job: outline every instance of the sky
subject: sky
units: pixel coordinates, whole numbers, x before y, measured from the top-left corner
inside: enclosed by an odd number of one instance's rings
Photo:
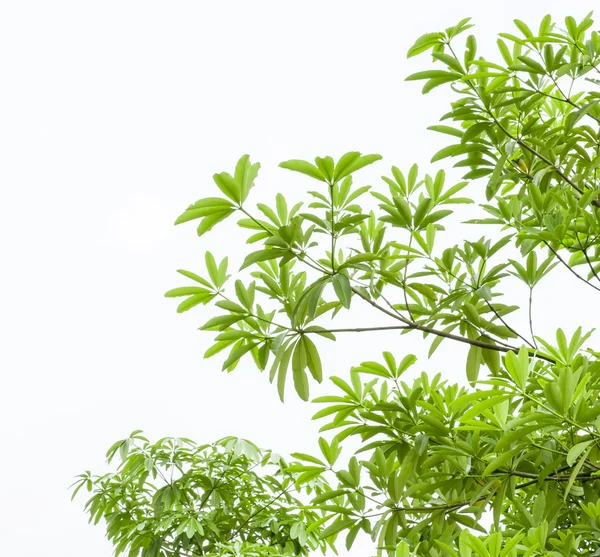
[[[247,253],[243,238],[225,225],[199,240],[193,225],[173,227],[174,219],[194,200],[215,194],[212,173],[231,170],[245,152],[262,165],[253,200],[272,200],[277,192],[300,200],[308,183],[277,167],[279,161],[330,154],[335,157],[351,150],[384,155],[383,161],[362,172],[360,180],[375,183],[393,164],[407,170],[414,161],[433,173],[444,165],[427,162],[448,140],[427,130],[446,110],[452,97],[446,89],[422,97],[419,85],[403,79],[430,64],[426,57],[407,60],[405,52],[419,35],[448,27],[464,17],[473,17],[478,42],[484,53],[494,48],[495,33],[511,31],[514,17],[536,25],[544,14],[582,16],[592,9],[593,1],[498,2],[430,0],[423,2],[305,0],[301,2],[251,1],[52,1],[4,0],[0,2],[0,70],[3,82],[0,107],[0,222],[2,266],[0,277],[0,415],[2,499],[0,510],[1,554],[25,557],[107,557],[113,553],[101,527],[88,526],[81,498],[72,503],[68,489],[75,475],[86,469],[104,473],[106,448],[136,428],[154,439],[165,435],[188,436],[201,443],[236,434],[280,453],[315,451],[318,425],[310,419],[316,408],[293,397],[281,405],[274,388],[248,361],[232,374],[220,373],[221,358],[202,360],[212,335],[196,330],[210,315],[202,308],[177,316],[174,301],[163,298],[164,291],[184,284],[175,269],[203,270],[204,251],[229,256],[234,269]],[[392,333],[320,344],[327,375],[345,375],[350,366],[378,357],[382,350],[420,355],[418,371],[440,372],[450,381],[464,381],[465,348],[444,344],[429,362],[425,357],[427,345],[416,336],[396,336]],[[573,277],[560,271],[543,283],[533,309],[542,335],[551,336],[558,325],[571,332],[578,324],[593,328],[597,309]],[[357,313],[360,322],[378,323],[366,307]],[[352,554],[369,555],[370,545],[362,540]],[[313,394],[333,391],[327,380]]]

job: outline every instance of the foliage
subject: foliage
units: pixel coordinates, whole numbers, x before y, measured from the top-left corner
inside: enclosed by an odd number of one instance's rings
[[[120,460],[117,472],[93,477],[89,471],[80,475],[75,483],[73,497],[83,486],[93,493],[86,506],[91,521],[97,523],[104,518],[107,524],[107,535],[114,545],[116,554],[153,556],[164,555],[281,555],[285,554],[306,555],[308,550],[325,545],[318,537],[317,513],[304,507],[292,494],[298,490],[283,458],[268,451],[262,451],[249,441],[231,437],[222,439],[212,444],[199,446],[189,439],[165,438],[152,444],[137,430],[125,439],[117,442],[106,452],[109,463],[117,456]]]
[[[308,202],[289,207],[283,194],[277,195],[273,206],[251,207],[247,201],[260,167],[243,156],[232,173],[215,174],[214,181],[223,196],[199,199],[176,222],[198,221],[198,236],[235,214],[252,247],[232,285],[227,263],[206,252],[206,276],[180,270],[192,283],[167,292],[167,297],[180,298],[179,313],[210,302],[220,311],[200,328],[217,333],[206,358],[226,351],[222,369],[232,372],[242,359],[252,359],[258,369],[267,371],[282,400],[289,384],[304,401],[309,399],[311,382],[324,380],[319,347],[339,334],[391,330],[427,338],[430,356],[444,339],[469,346],[464,368],[471,388],[448,383],[439,375],[402,379],[417,358],[385,351],[380,362],[364,362],[351,370],[349,381],[331,376],[337,392],[313,401],[324,406],[314,415],[334,437],[318,439],[322,456],[295,454],[291,463],[278,462],[280,475],[309,499],[268,504],[269,512],[277,512],[286,543],[272,545],[265,525],[242,523],[279,484],[273,475],[259,481],[241,464],[249,496],[237,511],[223,498],[210,508],[228,524],[222,537],[203,525],[203,534],[185,521],[203,524],[205,513],[194,506],[202,497],[201,490],[189,495],[195,504],[187,510],[181,501],[169,508],[168,536],[162,536],[161,513],[152,519],[150,500],[138,483],[150,444],[125,459],[118,475],[80,481],[94,491],[89,507],[93,519],[108,518],[110,535],[120,550],[136,548],[124,542],[139,522],[145,539],[160,540],[162,555],[180,555],[197,538],[194,554],[221,552],[220,543],[256,544],[250,551],[304,552],[333,545],[343,535],[348,549],[361,530],[373,537],[379,554],[484,557],[600,555],[600,356],[586,345],[592,331],[577,330],[570,338],[559,328],[553,340],[534,335],[533,294],[540,281],[558,266],[565,267],[592,296],[600,289],[600,181],[600,92],[600,38],[589,15],[579,23],[568,16],[562,30],[546,15],[536,31],[516,19],[517,35],[501,33],[495,59],[478,57],[475,36],[459,42],[471,25],[467,19],[442,32],[423,35],[409,51],[409,57],[431,51],[435,67],[409,76],[408,81],[424,80],[423,93],[448,84],[457,97],[448,113],[430,129],[450,136],[453,142],[434,155],[432,162],[454,158],[465,173],[461,182],[448,185],[444,171],[422,176],[415,165],[405,172],[393,166],[378,188],[355,184],[358,171],[382,158],[350,151],[336,161],[329,156],[283,162],[282,168],[305,175],[314,188],[308,191]],[[480,214],[470,224],[492,226],[493,233],[445,247],[445,227],[455,225],[453,209],[477,200]],[[328,328],[327,321],[361,303],[382,319],[382,326]],[[207,467],[214,457],[222,465],[228,451],[188,461],[181,485],[187,487],[200,469],[210,490],[220,469]],[[520,281],[529,301],[524,309],[503,299],[509,282]],[[120,505],[142,498],[142,515],[105,499],[106,483]],[[518,331],[508,323],[524,311],[530,330]],[[343,465],[338,459],[342,448],[359,446]],[[301,523],[308,536],[300,542],[293,525]]]

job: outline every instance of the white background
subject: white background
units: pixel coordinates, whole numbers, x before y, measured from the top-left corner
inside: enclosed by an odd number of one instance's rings
[[[511,32],[514,16],[536,25],[547,11],[561,20],[565,15],[584,16],[595,3],[590,1],[500,2],[430,0],[421,2],[339,1],[266,2],[262,1],[0,1],[0,230],[1,234],[0,447],[0,554],[17,556],[104,557],[112,554],[101,527],[88,527],[80,499],[70,503],[68,489],[74,475],[87,468],[104,472],[103,456],[108,445],[139,427],[152,437],[182,434],[203,443],[228,434],[243,436],[281,452],[314,450],[317,425],[309,420],[316,408],[292,398],[282,406],[274,389],[248,362],[231,375],[220,374],[220,359],[202,360],[212,335],[195,330],[208,316],[200,308],[178,317],[173,302],[162,297],[167,289],[185,284],[174,271],[179,268],[201,271],[206,248],[239,264],[246,248],[227,224],[199,240],[193,224],[174,228],[173,221],[191,202],[215,193],[211,174],[232,169],[240,155],[246,153],[263,164],[253,199],[271,200],[278,190],[291,199],[300,198],[308,183],[276,166],[282,160],[329,154],[337,157],[349,150],[382,153],[385,161],[361,174],[359,182],[375,181],[394,164],[406,169],[415,161],[423,164],[450,139],[425,130],[448,108],[448,89],[422,97],[419,84],[403,82],[408,73],[428,67],[428,57],[406,60],[406,50],[419,35],[452,25],[464,16],[473,16],[481,49],[491,51],[497,31]],[[578,323],[593,326],[593,290],[582,290],[575,279],[560,271],[545,283],[534,308],[540,333],[550,333],[559,325],[570,331]],[[345,374],[350,366],[390,348],[398,355],[426,352],[418,335],[342,338],[337,345],[321,343],[328,374]],[[462,382],[465,348],[444,345],[432,360],[421,359],[418,367]],[[366,309],[359,315],[371,324],[379,322]],[[366,555],[364,543],[352,553]],[[332,391],[327,381],[318,392]]]

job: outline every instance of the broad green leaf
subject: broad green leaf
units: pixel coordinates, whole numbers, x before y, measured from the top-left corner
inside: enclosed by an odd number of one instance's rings
[[[213,298],[213,294],[209,293],[205,293],[201,294],[195,294],[189,297],[178,305],[177,312],[180,313],[184,312],[200,304],[205,304]]]
[[[320,383],[323,376],[322,371],[321,360],[316,346],[308,336],[304,335],[300,341],[303,345],[303,348],[306,354],[306,362],[309,370],[313,378]]]
[[[584,451],[576,465],[573,469],[569,477],[569,479],[564,492],[563,500],[566,501],[583,466],[588,457],[589,453],[591,452],[592,446],[590,445]]]
[[[292,368],[294,385],[297,392],[301,399],[307,401],[309,397],[309,392],[308,379],[305,371],[307,364],[307,355],[304,343],[298,341],[295,346],[292,358]]]
[[[214,181],[219,188],[228,198],[237,203],[241,202],[242,189],[240,184],[238,184],[232,176],[225,172],[213,175]]]
[[[470,347],[467,358],[466,372],[467,378],[472,385],[474,385],[478,379],[482,358],[482,348],[474,345]]]
[[[586,441],[578,443],[571,448],[568,453],[566,459],[568,465],[572,466],[581,454],[584,451],[595,441],[589,440],[591,441]]]
[[[346,160],[342,167],[342,157],[336,166],[334,173],[334,180],[337,181],[375,162],[382,159],[381,155],[374,154],[370,155],[361,155],[358,152],[358,157]]]
[[[345,274],[341,273],[337,273],[332,279],[332,283],[336,294],[338,298],[344,307],[348,309],[350,306],[352,293],[351,288],[350,282],[348,278]]]
[[[413,56],[417,55],[430,49],[439,44],[443,38],[443,33],[427,33],[419,38],[408,51],[407,56],[409,58]]]
[[[521,452],[521,447],[516,447],[516,448],[509,450],[493,459],[486,467],[483,471],[482,474],[484,477],[489,475],[493,472],[500,468],[510,461],[520,450]]]
[[[212,295],[210,291],[204,288],[198,287],[181,287],[170,290],[165,293],[165,297],[176,297],[198,295],[203,296],[201,295],[207,296]]]
[[[206,198],[198,200],[176,219],[175,224],[179,224],[193,220],[209,216],[215,213],[221,213],[230,211],[233,207],[232,203],[226,199],[218,198]]]
[[[439,78],[444,79],[450,79],[452,80],[461,78],[461,74],[456,72],[450,72],[443,70],[426,70],[428,71],[423,71],[412,74],[405,79],[406,81],[410,81],[428,79],[435,79]]]
[[[288,160],[290,161],[281,162],[279,166],[286,169],[301,173],[309,176],[320,181],[327,182],[326,178],[316,166],[306,161],[298,160]]]
[[[246,257],[240,269],[240,271],[256,263],[270,260],[282,257],[284,255],[289,251],[285,249],[281,249],[276,248],[272,249],[266,249],[257,251],[250,254]]]
[[[334,180],[334,164],[333,159],[329,156],[324,157],[316,157],[315,162],[319,171],[329,184],[333,184]]]
[[[232,210],[223,211],[215,212],[203,218],[201,222],[197,228],[197,235],[201,236],[210,231],[215,225],[224,220],[234,212],[233,208]]]

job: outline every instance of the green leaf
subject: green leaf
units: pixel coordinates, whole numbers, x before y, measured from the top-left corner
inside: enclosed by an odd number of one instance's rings
[[[284,402],[284,394],[288,365],[293,353],[292,348],[288,346],[278,353],[278,359],[275,360],[273,367],[277,373],[277,387],[279,396],[281,401]]]
[[[334,173],[334,181],[337,182],[342,178],[348,175],[352,172],[351,168],[354,163],[360,158],[360,152],[348,152],[341,157],[338,162],[335,166]]]
[[[423,71],[412,74],[405,78],[406,81],[411,81],[429,79],[444,79],[453,80],[461,78],[461,74],[456,72],[450,72],[442,70],[426,70],[428,71]]]
[[[430,130],[449,135],[460,138],[462,138],[464,131],[445,125],[434,125],[429,127],[426,129]]]
[[[212,229],[215,225],[224,220],[234,212],[233,208],[232,210],[227,211],[215,212],[203,218],[203,219],[197,228],[197,234],[199,237],[203,235]]]
[[[219,275],[217,266],[214,257],[208,250],[205,254],[205,262],[210,278],[213,282],[214,285],[218,284],[219,280]]]
[[[307,401],[309,397],[309,392],[308,379],[305,370],[307,363],[307,354],[303,343],[299,341],[295,346],[292,358],[292,368],[294,384],[296,391],[302,400]]]
[[[213,178],[216,184],[219,188],[228,198],[237,203],[241,202],[241,185],[237,183],[233,177],[226,172],[223,172],[218,174],[214,174]]]
[[[329,156],[324,157],[316,157],[315,162],[322,176],[324,176],[329,184],[333,184],[334,178],[334,164],[333,159]]]
[[[446,54],[441,52],[433,52],[432,54],[433,58],[437,59],[447,65],[452,71],[463,74],[464,70],[458,60],[452,56]]]
[[[461,143],[448,146],[441,149],[431,158],[431,162],[436,162],[445,158],[451,157],[472,152],[476,152],[481,150],[483,148],[478,144],[463,144]]]
[[[254,181],[258,174],[260,168],[260,164],[255,162],[254,166],[250,164],[249,155],[243,155],[239,160],[236,166],[234,177],[235,181],[241,186],[241,202],[245,201],[248,195],[250,190],[254,185]]]
[[[526,38],[530,38],[534,36],[532,32],[526,24],[522,21],[518,19],[515,19],[514,22],[517,27],[523,34]]]
[[[209,293],[207,294],[196,294],[191,296],[179,304],[177,308],[177,313],[182,313],[200,304],[205,304],[213,298],[213,294]]]
[[[424,218],[420,225],[420,229],[426,229],[429,225],[439,221],[446,217],[450,215],[453,211],[449,209],[445,209],[437,211],[431,213]]]
[[[192,205],[176,219],[175,224],[179,224],[211,215],[215,213],[226,212],[232,209],[233,206],[231,202],[225,199],[219,198],[205,198],[199,200]]]
[[[441,41],[444,37],[442,33],[427,33],[418,38],[408,51],[407,58],[412,57],[428,50],[441,43]]]
[[[232,351],[228,357],[225,361],[222,366],[222,370],[225,370],[229,368],[234,364],[239,361],[241,357],[258,345],[258,342],[247,342]]]
[[[567,464],[572,467],[574,463],[584,450],[585,450],[595,441],[592,440],[588,441],[581,442],[573,446],[569,451],[566,458]]]
[[[232,340],[230,341],[218,341],[205,352],[203,357],[206,359],[211,357],[222,351],[228,347],[236,341]]]
[[[318,504],[323,503],[334,498],[345,495],[348,491],[345,489],[338,489],[329,491],[317,496],[313,499],[313,504]]]
[[[338,298],[342,304],[346,309],[349,309],[351,301],[352,292],[350,282],[348,278],[345,274],[341,273],[337,273],[332,279],[332,283],[336,294]]]
[[[207,296],[212,295],[210,291],[204,288],[198,287],[181,287],[170,290],[166,292],[164,296],[169,298],[176,297],[196,295],[203,295]]]
[[[529,373],[529,354],[527,349],[523,346],[519,351],[518,357],[514,352],[509,352],[506,354],[505,361],[506,367],[509,373],[515,382],[521,389],[525,389]]]
[[[581,456],[577,464],[573,469],[569,478],[565,491],[564,495],[563,500],[566,501],[571,490],[589,454],[593,447],[593,445],[589,445],[585,451]]]
[[[346,519],[340,518],[337,520],[323,531],[320,536],[321,539],[326,539],[331,537],[335,535],[341,531],[350,527],[354,524],[355,520],[353,519]]]
[[[242,315],[225,315],[223,316],[218,316],[211,319],[201,326],[201,330],[221,330],[234,324],[244,318]]]
[[[411,557],[411,553],[409,545],[404,541],[401,541],[397,546],[395,552],[395,557]]]
[[[429,198],[423,197],[420,201],[415,211],[414,216],[414,224],[416,228],[419,228],[425,216],[431,208],[433,201]]]
[[[478,378],[480,368],[482,359],[482,349],[478,346],[472,345],[469,350],[467,358],[466,370],[467,378],[471,384],[471,385],[475,385]]]
[[[209,282],[198,275],[189,271],[183,270],[179,269],[181,270],[177,270],[177,272],[203,285],[212,290],[212,286]]]
[[[309,371],[315,380],[320,383],[323,379],[321,360],[317,348],[311,339],[304,335],[300,341],[303,345],[303,348],[306,354],[306,360]]]
[[[353,159],[342,167],[341,165],[343,157],[338,163],[334,172],[334,181],[337,181],[377,161],[382,159],[381,155],[376,154],[368,155],[361,155],[358,153],[359,156]]]
[[[489,202],[496,194],[501,185],[501,178],[505,163],[508,158],[508,154],[504,153],[499,159],[491,176],[486,188],[486,198]]]
[[[316,166],[306,161],[300,160],[291,160],[280,163],[280,167],[307,175],[311,177],[320,181],[327,182],[326,178]]]
[[[257,251],[250,254],[246,257],[240,269],[240,271],[254,264],[259,262],[266,261],[274,259],[279,258],[289,252],[285,249],[273,248],[275,249],[266,249]]]
[[[512,458],[522,450],[522,447],[518,446],[498,456],[491,461],[486,467],[483,471],[481,475],[485,477],[489,475],[496,470],[503,466]]]
[[[482,349],[482,354],[483,360],[494,376],[500,373],[501,366],[500,365],[500,353],[496,350]],[[490,342],[490,340],[486,339],[486,342]]]

